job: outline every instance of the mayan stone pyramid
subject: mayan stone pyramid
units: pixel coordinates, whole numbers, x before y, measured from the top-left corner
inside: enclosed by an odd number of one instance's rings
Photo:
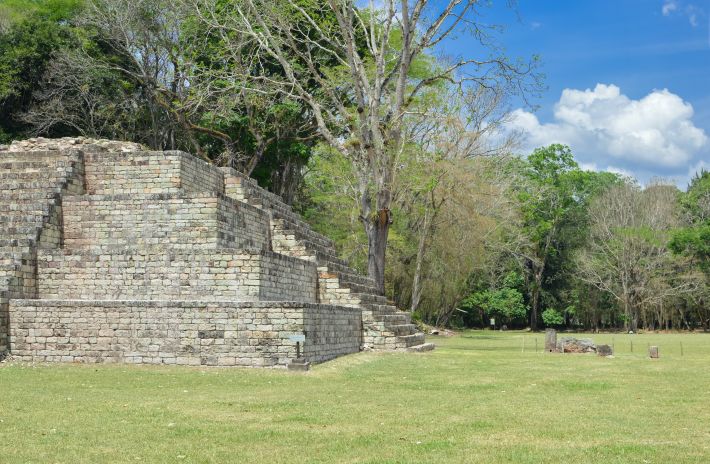
[[[320,362],[364,349],[427,350],[432,348],[406,314],[389,305],[371,280],[354,272],[336,253],[332,241],[317,233],[276,196],[258,187],[254,181],[231,169],[215,167],[181,151],[155,152],[131,143],[76,138],[72,139],[33,139],[0,147],[0,352],[25,361],[108,362],[236,366],[285,366],[296,357],[296,341],[303,335],[302,352],[308,362]]]

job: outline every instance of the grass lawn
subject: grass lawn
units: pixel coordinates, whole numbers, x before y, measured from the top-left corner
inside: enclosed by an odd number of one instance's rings
[[[543,334],[499,333],[476,331],[449,338],[429,337],[439,345],[435,352],[420,354],[361,353],[316,366],[307,375],[278,370],[161,367],[114,365],[33,365],[7,362],[0,365],[0,463],[253,463],[331,463],[340,462],[395,463],[706,463],[710,462],[710,335],[614,335],[615,358],[542,353]],[[646,357],[648,343],[660,345],[661,359],[651,360]],[[599,343],[612,342],[612,335],[585,335]]]

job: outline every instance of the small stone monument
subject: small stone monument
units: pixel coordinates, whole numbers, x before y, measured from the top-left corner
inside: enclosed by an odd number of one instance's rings
[[[557,352],[557,335],[555,329],[547,329],[545,333],[545,352]]]
[[[611,346],[609,345],[604,344],[602,345],[598,345],[597,348],[597,354],[600,356],[609,356],[613,355],[613,351]]]
[[[659,358],[659,351],[658,346],[650,346],[649,349],[649,357],[653,359],[655,359]]]
[[[287,366],[288,370],[301,371],[308,371],[310,367],[310,363],[305,358],[301,356],[301,348],[300,344],[305,342],[305,334],[296,334],[288,336],[291,341],[296,342],[296,358],[291,360]]]

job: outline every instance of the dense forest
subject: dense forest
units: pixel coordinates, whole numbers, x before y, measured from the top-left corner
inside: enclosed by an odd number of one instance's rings
[[[536,57],[524,60],[507,57],[495,43],[499,28],[477,21],[479,3],[454,1],[433,5],[421,0],[409,12],[407,2],[384,1],[378,9],[359,7],[357,2],[217,0],[3,0],[0,4],[0,144],[37,135],[53,137],[76,135],[135,141],[154,149],[182,149],[218,165],[229,165],[249,175],[294,206],[317,229],[335,240],[343,257],[374,278],[390,298],[424,322],[439,326],[486,327],[491,317],[507,327],[609,329],[710,329],[710,172],[698,172],[684,191],[661,179],[642,186],[631,177],[581,170],[570,147],[555,144],[517,155],[521,135],[507,130],[510,100],[530,102],[544,85]],[[454,34],[469,34],[476,44],[470,57],[439,58],[438,45]]]

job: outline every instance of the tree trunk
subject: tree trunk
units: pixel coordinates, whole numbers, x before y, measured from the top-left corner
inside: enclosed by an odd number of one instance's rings
[[[532,331],[538,331],[538,325],[539,298],[544,267],[537,268],[533,263],[533,279],[534,277],[533,287],[531,293],[531,303],[530,326]]]
[[[532,331],[536,331],[537,329],[538,308],[539,300],[539,289],[536,285],[532,290],[531,306],[530,321],[530,326]]]
[[[366,232],[368,239],[368,274],[374,281],[379,292],[384,295],[385,261],[388,235],[390,224],[390,211],[387,209],[380,209],[365,225]]]
[[[421,287],[421,277],[422,267],[426,242],[429,232],[430,218],[429,211],[428,208],[425,212],[424,221],[419,239],[416,258],[415,270],[412,285],[412,296],[411,300],[410,311],[414,312],[418,307],[421,297],[422,288]]]
[[[385,275],[385,265],[387,244],[389,229],[392,221],[390,208],[391,195],[388,189],[380,188],[377,192],[377,211],[373,212],[372,198],[366,177],[361,177],[360,182],[361,206],[360,219],[363,224],[368,240],[368,276],[374,281],[379,294],[384,295],[385,287],[384,283]]]

